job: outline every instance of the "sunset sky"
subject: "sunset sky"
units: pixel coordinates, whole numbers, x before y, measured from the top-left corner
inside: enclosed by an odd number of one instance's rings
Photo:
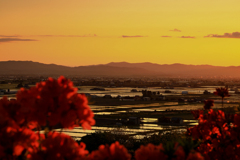
[[[149,62],[161,64],[169,64],[178,63],[199,65],[206,64],[221,66],[240,66],[240,0],[67,0],[0,0],[0,61],[15,60],[28,60],[45,63],[52,63],[69,66],[76,66],[100,64],[125,61],[133,63],[140,62]]]

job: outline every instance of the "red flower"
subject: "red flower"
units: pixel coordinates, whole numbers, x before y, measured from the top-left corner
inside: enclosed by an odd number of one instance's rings
[[[178,142],[177,144],[176,142],[174,149],[175,149],[175,153],[173,154],[177,157],[173,158],[171,159],[173,160],[185,160],[185,154],[184,150],[182,146],[179,146]]]
[[[203,110],[194,110],[190,112],[193,114],[193,115],[195,119],[202,119],[203,117]]]
[[[4,151],[4,147],[0,145],[0,157],[2,160],[5,155],[6,155]]]
[[[3,128],[0,131],[0,145],[2,145],[4,150],[5,154],[4,156],[13,158],[14,159],[13,157],[17,157],[21,155],[22,153],[23,152],[25,154],[24,150],[25,151],[29,153],[36,151],[38,148],[39,144],[38,140],[39,138],[37,134],[31,130],[26,128],[17,128],[10,126]]]
[[[95,125],[94,117],[93,113],[88,105],[87,98],[83,95],[77,93],[77,88],[73,88],[73,83],[68,79],[67,79],[62,76],[57,80],[50,78],[47,81],[38,83],[35,87],[28,89],[30,90],[22,89],[17,93],[17,100],[21,105],[20,112],[26,116],[26,121],[28,122],[28,126],[35,127],[40,126],[44,126],[48,125],[50,128],[60,123],[63,128],[73,128],[77,126],[82,125],[82,127],[87,129],[91,129],[91,125]]]
[[[91,129],[91,126],[95,124],[95,120],[93,119],[94,115],[90,108],[87,104],[88,102],[86,96],[82,94],[74,94],[70,99],[72,103],[72,107],[76,112],[77,120],[77,126],[79,122],[79,125],[80,123],[82,127],[86,129]]]
[[[21,131],[17,133],[14,141],[14,152],[15,150],[14,154],[16,155],[20,155],[21,151],[21,150],[25,149],[29,151],[30,152],[36,151],[39,145],[38,139],[39,139],[38,135],[36,133],[29,129],[25,128],[18,130]]]
[[[129,160],[131,159],[131,155],[129,154],[127,150],[124,146],[119,144],[119,142],[114,142],[116,143],[111,144],[110,148],[109,145],[103,145],[99,146],[99,149],[95,151],[91,152],[91,154],[89,156],[89,160],[121,160]]]
[[[55,132],[49,132],[46,139],[44,139],[41,143],[41,150],[37,151],[39,152],[34,153],[27,158],[31,158],[33,160],[55,160],[69,159],[73,160],[84,159],[88,153],[87,149],[86,151],[85,148],[85,144],[83,143],[82,142],[79,146],[77,142],[76,142],[69,136],[68,135]]]
[[[209,110],[207,109],[211,109],[214,105],[214,100],[210,100],[212,99],[204,101],[205,105],[204,104],[204,109]]]
[[[31,130],[27,128],[22,127],[25,122],[25,117],[23,113],[22,115],[20,111],[21,109],[21,105],[15,100],[8,100],[7,97],[3,97],[0,101],[0,147],[1,151],[0,152],[4,152],[5,154],[0,153],[0,160],[1,159],[13,159],[21,155],[23,151],[27,151],[30,152],[35,151],[39,144],[37,140],[38,140],[38,136]]]
[[[208,115],[206,119],[209,123],[211,122],[213,124],[217,124],[219,126],[223,126],[223,124],[227,122],[225,117],[225,113],[223,111],[219,110],[216,112],[214,110],[210,109],[208,113]]]
[[[189,153],[189,154],[187,158],[187,160],[204,160],[204,158],[200,153],[193,150]]]
[[[6,108],[8,108],[9,101],[8,101],[7,97],[4,96],[1,100],[0,98],[0,126],[1,128],[3,124],[7,121],[8,121],[10,117],[9,116],[8,112],[7,112]]]
[[[12,99],[13,100],[8,100],[8,98],[4,96],[1,100],[0,98],[0,124],[3,123],[5,122],[3,121],[7,121],[11,120],[15,121],[18,125],[23,125],[23,124],[25,121],[26,116],[20,112],[21,108],[20,102],[19,104],[16,100]]]
[[[208,143],[207,144],[203,143],[202,142],[198,148],[198,151],[205,155],[212,151],[213,147],[213,145]]]
[[[234,117],[234,125],[238,127],[240,127],[240,114],[235,114]]]
[[[159,159],[163,160],[167,160],[168,156],[164,154],[164,149],[162,145],[163,144],[161,144],[157,146],[154,145],[150,143],[146,146],[142,146],[138,149],[135,152],[135,156],[136,160],[159,160]]]
[[[230,96],[228,90],[228,88],[224,88],[223,87],[219,88],[216,88],[216,92],[215,90],[214,94],[219,96],[223,98],[222,99],[225,97],[229,97]]]

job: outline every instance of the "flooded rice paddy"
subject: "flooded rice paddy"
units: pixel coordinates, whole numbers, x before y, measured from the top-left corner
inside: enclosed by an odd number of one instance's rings
[[[120,134],[127,134],[134,137],[139,139],[157,133],[162,132],[160,133],[172,131],[181,132],[186,131],[186,128],[198,124],[196,120],[182,120],[186,125],[162,125],[157,123],[158,118],[152,118],[142,117],[140,125],[136,126],[120,126],[116,125],[110,126],[93,126],[91,130],[85,130],[80,127],[77,127],[72,130],[67,130],[63,129],[62,132],[68,134],[74,138],[78,139],[89,134],[94,133],[100,131],[109,131],[113,133]],[[189,104],[187,103],[169,102],[165,102],[157,103],[153,101],[153,103],[144,104],[124,105],[101,105],[95,105],[93,103],[89,105],[95,115],[116,115],[126,113],[160,112],[168,110],[176,110],[174,111],[183,110],[194,110],[203,108],[203,103],[193,103]],[[163,95],[181,95],[183,91],[188,91],[189,95],[199,94],[203,94],[204,91],[207,90],[212,94],[218,86],[204,86],[200,88],[177,87],[173,89],[164,89],[158,87],[142,88],[121,87],[113,88],[103,88],[106,90],[104,91],[89,90],[97,86],[79,86],[78,93],[82,93],[94,95],[98,97],[102,97],[106,95],[111,95],[111,97],[124,96],[128,96],[132,97],[136,96],[142,96],[142,90],[146,90],[154,92],[159,92]],[[233,102],[239,102],[240,94],[234,94],[230,91],[231,96],[228,101]],[[220,108],[222,104],[220,103],[215,103],[215,108]],[[236,103],[229,104],[232,108],[234,106],[238,107],[240,105]],[[8,98],[15,98],[15,95],[9,95]],[[132,89],[135,89],[139,92],[131,92]],[[171,91],[171,93],[165,93],[165,90]],[[61,129],[57,129],[57,131],[61,131]],[[225,103],[229,103],[227,101]]]
[[[100,131],[109,131],[113,133],[120,134],[127,134],[134,137],[138,139],[155,134],[160,132],[162,133],[171,131],[180,132],[185,132],[187,127],[199,124],[196,120],[184,120],[182,121],[188,125],[162,125],[157,123],[158,118],[142,118],[141,121],[143,123],[138,126],[103,126],[101,127],[97,126],[93,126],[91,130],[84,130],[80,127],[75,128],[72,130],[63,130],[63,132],[68,134],[77,139],[79,139],[84,136],[93,133]],[[202,109],[204,103],[198,103],[190,104],[184,103],[180,105],[178,102],[165,102],[161,103],[140,104],[132,105],[110,106],[102,106],[91,104],[89,104],[95,115],[114,115],[125,113],[152,112],[156,111],[177,110],[191,110]],[[102,97],[105,95],[110,95],[113,97],[122,96],[128,96],[133,97],[137,95],[142,96],[142,92],[131,92],[132,88],[128,87],[114,88],[106,88],[105,87],[106,91],[95,91],[89,90],[95,86],[84,86],[77,92],[82,93],[88,93],[97,96]],[[181,87],[170,89],[171,93],[163,93],[167,89],[162,89],[157,87],[143,88],[134,88],[139,91],[144,90],[148,90],[154,92],[159,92],[163,95],[181,95],[182,91],[188,91],[189,94],[202,94],[206,89],[212,94],[215,90],[216,86],[205,86],[201,88],[187,88]],[[229,99],[232,101],[239,101],[239,95],[234,95]],[[215,106],[216,108],[221,107],[221,103],[216,103]],[[237,104],[234,106],[239,106]]]

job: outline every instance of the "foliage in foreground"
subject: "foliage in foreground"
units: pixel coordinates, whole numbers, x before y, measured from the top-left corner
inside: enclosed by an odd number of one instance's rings
[[[17,94],[17,100],[9,100],[4,96],[0,101],[0,159],[32,159],[36,160],[55,159],[63,160],[70,159],[76,160],[81,159],[93,160],[114,159],[125,160],[134,159],[138,160],[173,159],[179,160],[204,159],[240,159],[240,114],[231,114],[227,115],[221,110],[215,111],[210,108],[213,107],[213,101],[207,101],[204,106],[205,110],[193,111],[194,117],[199,120],[199,125],[189,128],[187,132],[186,137],[177,142],[169,142],[166,138],[159,141],[153,136],[147,140],[143,138],[142,143],[138,144],[138,148],[133,148],[133,155],[129,154],[128,148],[132,145],[127,146],[131,139],[127,141],[116,141],[116,139],[109,137],[108,144],[99,140],[99,144],[104,143],[97,148],[92,148],[90,153],[86,148],[86,145],[82,142],[79,144],[68,135],[54,131],[52,130],[56,127],[72,129],[77,126],[81,126],[85,129],[90,129],[95,122],[93,118],[93,113],[88,105],[87,99],[84,95],[76,93],[77,89],[73,87],[73,82],[61,76],[57,81],[51,78],[44,82],[41,82],[28,90],[22,88]],[[216,95],[220,95],[222,99],[229,93],[224,89],[217,89]],[[38,132],[42,129],[46,129],[44,133]]]
[[[163,134],[160,133],[151,135],[152,136],[145,136],[144,138],[140,139],[136,139],[131,136],[127,134],[121,133],[125,131],[124,130],[120,130],[122,131],[118,133],[111,133],[114,131],[101,131],[90,134],[81,138],[81,141],[76,141],[79,143],[84,142],[82,143],[86,144],[86,149],[90,152],[96,150],[97,150],[100,145],[105,144],[110,145],[116,141],[117,141],[126,148],[131,155],[134,156],[135,150],[136,150],[142,146],[140,145],[146,145],[150,143],[154,145],[157,145],[162,144],[164,148],[168,148],[171,146],[172,148],[176,141],[177,142],[182,144],[182,146],[186,145],[187,140],[186,136],[182,133],[170,132]],[[189,147],[192,149],[195,146],[193,145]],[[189,142],[193,143],[192,141]]]

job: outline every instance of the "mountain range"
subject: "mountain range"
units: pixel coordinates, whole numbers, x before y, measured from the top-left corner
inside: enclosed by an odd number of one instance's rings
[[[176,63],[177,64],[156,64],[147,62],[143,63],[114,62],[106,64],[94,65],[85,66],[71,67],[53,64],[46,64],[37,62],[27,61],[0,61],[0,75],[28,75],[57,76],[61,75],[70,76],[98,76],[121,77],[130,77],[139,76],[152,77],[150,76],[159,77],[190,77],[194,78],[205,77],[227,77],[240,78],[240,66],[233,66],[225,67],[221,66],[201,65],[188,65]]]

